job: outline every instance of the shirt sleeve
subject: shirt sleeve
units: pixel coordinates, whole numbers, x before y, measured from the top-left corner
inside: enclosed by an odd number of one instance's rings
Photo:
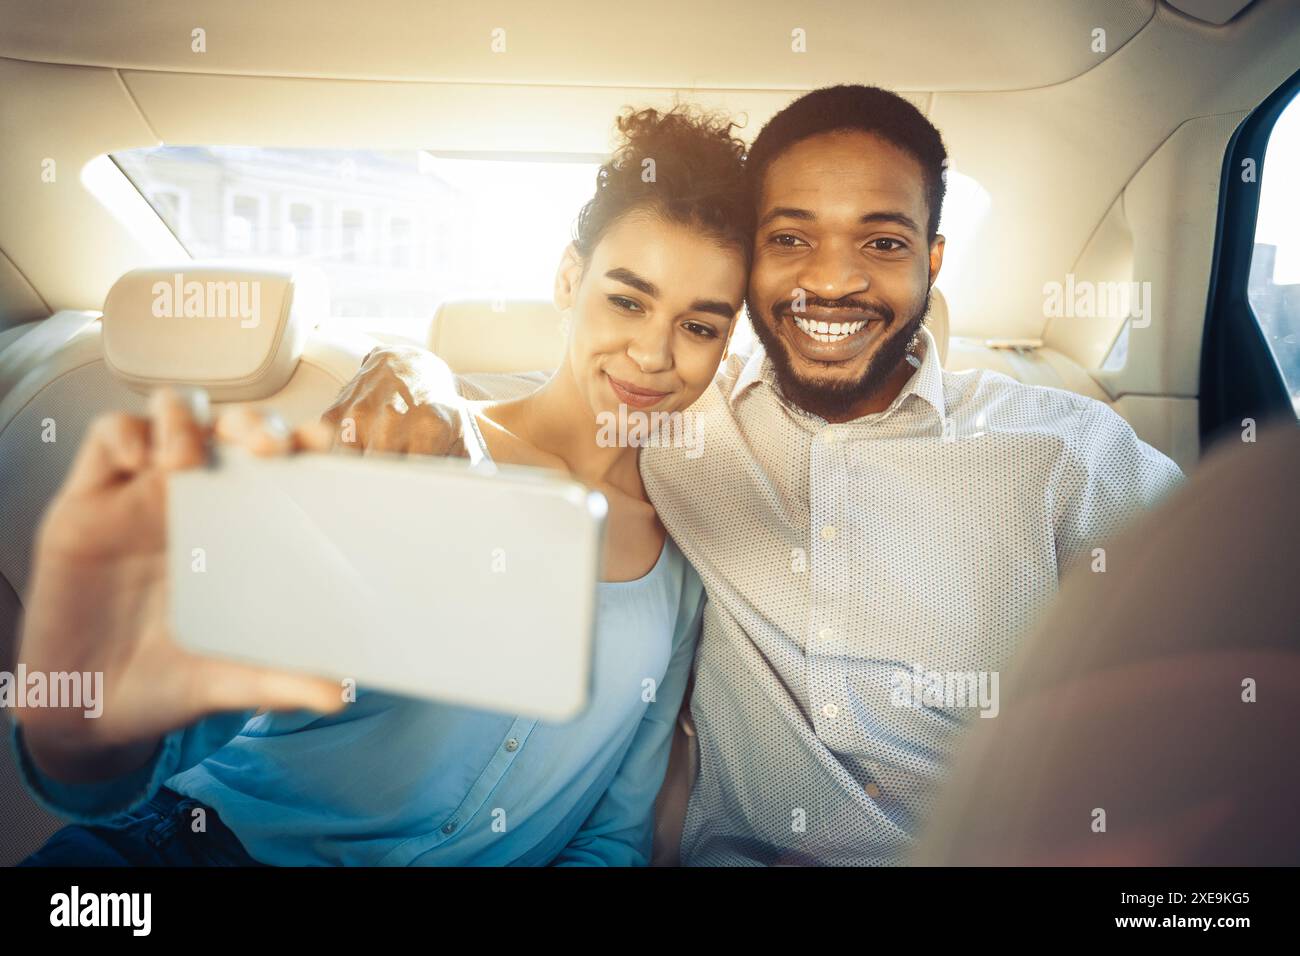
[[[186,728],[169,733],[162,740],[152,758],[139,768],[119,777],[91,783],[66,783],[53,779],[36,767],[22,739],[21,724],[14,722],[11,736],[11,744],[19,777],[29,794],[46,810],[75,822],[98,823],[139,807],[152,798],[169,778],[201,762],[236,736],[256,711],[249,710],[219,713],[203,719]]]
[[[676,721],[689,680],[702,621],[704,594],[699,576],[688,566],[672,654],[664,676],[611,783],[580,830],[553,862],[553,866],[647,866],[651,858],[655,800],[665,777]]]
[[[1058,570],[1063,572],[1076,561],[1095,558],[1093,551],[1137,516],[1153,507],[1182,483],[1184,475],[1174,462],[1138,437],[1129,424],[1110,407],[1099,401],[1090,401],[1080,415],[1079,426],[1067,444],[1055,484],[1055,530]]]

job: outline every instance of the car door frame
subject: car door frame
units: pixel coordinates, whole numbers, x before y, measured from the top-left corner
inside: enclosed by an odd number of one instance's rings
[[[1222,170],[1216,233],[1201,354],[1199,401],[1199,430],[1203,448],[1225,432],[1241,430],[1245,418],[1259,423],[1284,417],[1295,422],[1295,412],[1285,380],[1248,298],[1248,279],[1251,266],[1267,148],[1277,118],[1300,93],[1300,71],[1296,72],[1259,104],[1239,126],[1228,143]],[[1242,173],[1245,160],[1255,160],[1254,182],[1245,182]]]

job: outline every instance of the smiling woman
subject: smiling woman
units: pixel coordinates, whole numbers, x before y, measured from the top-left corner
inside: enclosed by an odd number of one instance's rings
[[[53,508],[37,549],[21,649],[31,667],[80,657],[81,639],[113,657],[104,682],[137,709],[106,706],[95,742],[54,714],[28,709],[15,739],[24,780],[44,805],[94,824],[64,829],[29,859],[32,866],[105,857],[119,863],[422,864],[643,864],[649,861],[653,804],[667,764],[669,740],[687,685],[703,608],[701,580],[661,525],[639,476],[640,434],[626,408],[650,411],[655,437],[697,459],[699,446],[680,415],[711,385],[743,298],[752,222],[738,142],[728,121],[681,108],[628,113],[619,122],[622,146],[603,168],[572,245],[556,244],[555,305],[570,319],[564,361],[545,385],[515,401],[471,403],[468,428],[484,457],[501,464],[559,468],[609,502],[598,583],[587,569],[546,552],[548,597],[556,596],[552,578],[566,573],[597,589],[589,705],[566,723],[393,695],[379,687],[351,685],[341,701],[337,683],[293,683],[312,698],[265,701],[260,691],[241,696],[229,671],[186,677],[168,638],[141,647],[170,628],[151,619],[173,602],[178,632],[188,626],[161,562],[152,560],[130,588],[115,585],[135,556],[180,535],[181,496],[154,493],[166,468],[191,469],[206,461],[210,434],[178,396],[160,392],[149,420],[123,415],[97,427],[72,485],[73,504]],[[325,448],[302,428],[291,435],[244,407],[217,419],[215,440],[274,455]],[[103,593],[149,592],[122,615],[102,614],[94,592],[78,585],[78,603],[58,599],[67,583],[81,585],[90,566],[113,582]],[[340,250],[344,263],[372,255],[365,210],[350,209]],[[149,834],[155,816],[180,817],[201,810],[220,840],[191,841],[170,824]],[[241,242],[253,237],[268,208],[253,195],[239,195],[229,205]],[[166,689],[191,683],[223,697],[219,709],[182,693],[176,708]],[[504,573],[505,552],[480,520],[460,540],[496,548]],[[71,604],[123,626],[66,626]],[[554,623],[539,603],[532,646],[547,649]],[[430,577],[440,598],[465,601],[466,588]],[[382,496],[358,497],[369,518],[378,520]],[[601,425],[601,412],[621,412],[618,434]],[[285,601],[291,617],[301,626],[303,602]],[[513,574],[529,574],[516,550],[509,559]],[[300,208],[291,213],[305,228],[311,216]],[[167,682],[148,678],[167,669]]]

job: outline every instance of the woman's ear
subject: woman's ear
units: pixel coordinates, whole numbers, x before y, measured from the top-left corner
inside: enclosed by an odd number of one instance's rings
[[[571,243],[565,248],[556,274],[553,298],[556,308],[561,312],[566,312],[573,307],[581,280],[584,264],[576,249]]]

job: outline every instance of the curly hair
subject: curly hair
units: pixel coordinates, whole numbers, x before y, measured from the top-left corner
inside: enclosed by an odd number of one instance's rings
[[[609,160],[598,169],[595,193],[578,214],[573,237],[574,248],[585,261],[609,228],[630,211],[648,211],[668,221],[695,228],[712,238],[743,253],[748,266],[753,243],[754,209],[746,188],[744,173],[745,143],[732,134],[739,125],[724,115],[678,104],[667,111],[630,108],[616,120],[620,142]]]

